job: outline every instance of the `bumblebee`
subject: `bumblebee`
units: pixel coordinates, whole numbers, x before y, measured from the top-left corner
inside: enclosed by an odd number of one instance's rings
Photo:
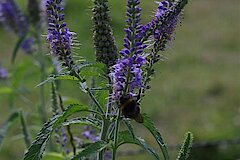
[[[143,123],[143,118],[140,112],[140,105],[135,97],[131,97],[130,95],[125,95],[120,98],[120,109],[122,110],[122,114],[125,118],[129,118],[133,119],[137,122],[139,123]]]

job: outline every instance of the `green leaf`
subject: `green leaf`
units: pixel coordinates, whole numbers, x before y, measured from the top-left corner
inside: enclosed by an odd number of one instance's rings
[[[64,75],[52,75],[50,76],[44,81],[38,84],[36,87],[38,87],[47,83],[52,82],[56,80],[67,80],[78,81],[78,78],[74,77],[76,76]]]
[[[0,90],[0,94],[9,94],[13,92],[12,88],[8,87],[1,87]]]
[[[24,36],[20,37],[15,46],[12,54],[11,62],[14,63],[15,60],[18,52],[20,48],[22,43],[24,40],[26,36],[25,34]]]
[[[186,133],[185,139],[183,143],[179,152],[179,154],[177,160],[187,160],[189,156],[190,151],[192,146],[193,138],[193,134],[191,132],[187,132],[189,133]]]
[[[99,76],[100,74],[104,74],[105,66],[103,63],[89,63],[85,64],[81,66],[80,67],[80,75],[84,77],[85,76]]]
[[[100,129],[102,125],[102,124],[100,120],[96,118],[87,118],[83,117],[85,118],[75,118],[68,120],[62,124],[64,125],[79,124],[95,127],[93,128]]]
[[[87,156],[92,154],[97,153],[106,148],[109,146],[107,142],[103,141],[100,141],[93,143],[89,145],[78,154],[71,159],[72,160],[80,160]]]
[[[0,134],[0,150],[2,145],[5,135],[7,134],[8,129],[16,118],[20,115],[19,114],[18,112],[13,112],[7,119],[4,123],[2,127],[1,125]]]
[[[101,106],[105,106],[107,104],[105,103],[110,103],[108,102],[107,101],[109,94],[108,96],[109,90],[98,90],[96,91],[95,92],[96,98],[100,104]],[[97,85],[97,86],[101,88],[105,88],[107,87],[107,83],[109,82],[100,81],[102,82]]]
[[[144,140],[145,139],[143,139],[139,137],[132,136],[133,133],[128,133],[131,131],[121,131],[123,132],[119,132],[118,145],[118,147],[126,143],[136,144],[140,146],[150,154],[154,156],[155,158],[155,159],[159,160],[160,159],[158,155],[154,149],[148,146]]]
[[[58,115],[52,118],[46,123],[44,125],[40,132],[38,134],[35,140],[30,147],[25,155],[24,160],[40,160],[44,151],[45,150],[47,141],[48,141],[53,130],[55,129],[67,119],[65,118],[67,118],[75,113],[88,110],[88,108],[89,107],[78,104],[72,104],[74,105],[70,105],[62,115]]]
[[[28,128],[27,124],[26,126],[26,121],[24,116],[22,111],[21,113],[20,111],[20,120],[22,128],[22,132],[24,137],[25,144],[28,148],[31,144],[31,139],[29,135]]]
[[[163,140],[161,135],[157,128],[156,128],[154,124],[149,116],[146,115],[148,114],[144,114],[142,115],[143,117],[143,122],[144,120],[143,124],[152,134],[159,145],[163,154],[163,155],[165,159],[165,160],[169,160],[169,157],[166,145]]]
[[[58,153],[47,153],[47,154],[43,156],[42,160],[64,160],[64,158],[62,154]]]

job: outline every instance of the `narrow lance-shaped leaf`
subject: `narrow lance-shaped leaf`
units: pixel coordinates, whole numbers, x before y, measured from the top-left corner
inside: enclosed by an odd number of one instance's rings
[[[179,154],[177,160],[187,160],[189,156],[190,151],[192,146],[193,138],[193,134],[190,132],[188,132],[185,137],[185,139],[183,143],[179,152]]]
[[[79,124],[84,125],[91,126],[95,128],[100,130],[100,128],[102,125],[101,121],[99,119],[95,118],[91,118],[87,117],[89,118],[83,117],[84,118],[80,117],[82,118],[74,118],[66,121],[61,125],[68,126],[66,125]]]
[[[66,75],[52,75],[50,76],[44,81],[38,84],[36,87],[38,87],[47,83],[52,82],[56,80],[65,80],[78,81],[78,78],[74,76]]]
[[[83,111],[88,111],[88,108],[89,107],[78,104],[73,104],[75,105],[70,105],[62,115],[58,116],[56,116],[51,119],[46,123],[44,125],[40,132],[39,132],[37,137],[35,141],[32,144],[25,155],[24,160],[40,160],[44,151],[45,150],[47,141],[48,141],[53,130],[55,129],[61,124],[70,116],[75,113]]]
[[[22,128],[22,132],[23,134],[26,147],[29,147],[31,144],[31,139],[29,134],[28,127],[27,127],[25,118],[22,111],[21,113],[20,111],[20,120]]]
[[[118,145],[118,147],[126,143],[135,144],[140,146],[150,154],[154,156],[155,158],[155,159],[159,160],[160,159],[158,155],[154,149],[148,146],[144,140],[145,139],[143,139],[139,137],[135,137],[137,136],[132,137],[132,134],[134,133],[128,133],[131,131],[121,131],[123,132],[119,132]]]
[[[22,43],[26,37],[26,35],[25,35],[21,37],[20,37],[15,46],[12,54],[11,62],[14,63],[15,60],[18,52],[20,48]]]
[[[165,159],[165,160],[169,160],[169,157],[166,145],[163,140],[161,135],[157,128],[156,128],[154,124],[149,116],[146,115],[148,114],[144,114],[142,115],[143,117],[143,122],[144,120],[143,124],[152,134],[159,145],[163,154],[163,155]]]
[[[1,127],[0,130],[0,150],[5,136],[8,130],[8,129],[16,118],[20,115],[19,114],[18,112],[13,112],[7,119]]]

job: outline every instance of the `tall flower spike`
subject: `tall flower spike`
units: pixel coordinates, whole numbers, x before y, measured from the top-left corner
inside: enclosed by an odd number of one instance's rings
[[[118,100],[124,95],[136,96],[135,90],[139,89],[142,85],[142,68],[141,70],[142,65],[144,65],[146,61],[143,52],[146,46],[141,43],[141,39],[139,39],[138,35],[141,31],[141,27],[140,23],[141,19],[140,16],[141,8],[139,7],[140,1],[141,0],[128,0],[127,3],[127,28],[125,29],[126,35],[124,39],[124,47],[125,48],[120,51],[121,57],[117,62],[112,68],[110,75],[112,79],[113,85],[113,99]]]
[[[116,63],[117,55],[117,49],[110,24],[109,9],[107,0],[95,0],[93,1],[94,5],[92,10],[93,14],[94,30],[93,36],[94,38],[94,43],[96,51],[96,60],[103,63],[107,65],[108,67],[113,65]]]
[[[153,36],[154,45],[155,49],[156,52],[165,50],[167,42],[171,41],[173,38],[173,34],[181,15],[181,13],[185,5],[187,4],[188,0],[177,0],[173,2],[169,1],[156,2],[158,5],[158,7],[153,19],[153,20],[146,25],[142,27],[142,31],[139,36],[141,37],[143,41],[147,39],[151,36]]]
[[[29,29],[29,28],[26,16],[21,12],[14,0],[2,0],[0,3],[0,22],[5,28],[9,30],[13,30],[18,37],[22,37],[26,35]],[[22,49],[27,53],[32,53],[33,49],[32,48],[33,43],[32,38],[26,38],[21,44]]]
[[[48,33],[47,40],[48,40],[50,44],[51,52],[53,55],[58,56],[59,60],[62,62],[62,66],[66,67],[70,70],[72,70],[74,63],[72,57],[71,44],[72,46],[73,37],[74,33],[70,32],[68,28],[67,29],[67,25],[64,21],[64,16],[63,11],[64,9],[61,4],[62,0],[47,0],[46,3],[47,14],[48,22]]]
[[[153,65],[158,61],[161,59],[162,55],[157,54],[160,51],[164,51],[168,42],[172,41],[173,37],[174,31],[177,26],[178,21],[182,11],[185,5],[187,4],[188,0],[179,0],[173,1],[167,0],[169,1],[156,2],[158,5],[157,11],[155,13],[153,20],[146,25],[142,26],[142,29],[138,36],[140,37],[142,42],[145,42],[150,39],[150,45],[152,45],[151,49],[150,54],[147,58],[148,63],[145,69],[144,82],[143,82],[145,87],[141,88],[140,89],[138,94],[142,96],[147,88],[149,88],[148,83],[150,82],[151,78],[151,77],[154,73]]]
[[[0,22],[7,28],[11,29],[20,37],[24,36],[28,31],[28,25],[26,17],[23,14],[18,7],[14,1],[15,0],[2,0],[4,1],[0,2]]]

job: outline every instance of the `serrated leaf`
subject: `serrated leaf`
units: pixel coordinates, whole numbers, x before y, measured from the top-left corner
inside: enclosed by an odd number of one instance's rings
[[[64,158],[62,154],[58,153],[47,153],[47,154],[43,156],[42,160],[64,160]]]
[[[129,133],[129,131],[121,131],[123,132],[119,132],[118,145],[118,147],[126,143],[135,144],[140,146],[149,153],[155,157],[155,159],[159,160],[160,159],[158,155],[154,149],[148,146],[144,140],[145,139],[143,139],[139,137],[134,136],[133,138],[132,133]]]
[[[87,63],[89,64],[85,64],[80,67],[80,75],[84,77],[85,76],[99,76],[100,74],[104,74],[105,66],[103,63]]]
[[[89,145],[78,154],[71,159],[72,160],[80,160],[85,157],[92,154],[97,153],[104,149],[108,147],[108,143],[104,141],[100,141],[93,143]]]
[[[93,128],[100,129],[102,125],[102,124],[100,120],[95,118],[91,118],[87,117],[89,118],[75,118],[68,120],[62,124],[64,125],[79,124],[95,127]]]
[[[165,160],[169,160],[169,157],[166,145],[163,140],[161,135],[157,128],[156,128],[154,124],[149,116],[146,115],[148,114],[144,114],[142,115],[143,117],[143,124],[152,134],[159,145],[165,159]]]
[[[7,132],[9,127],[10,127],[13,122],[19,115],[19,113],[17,112],[13,112],[7,119],[1,127],[0,132],[0,148],[1,150],[2,143]]]
[[[11,61],[13,64],[15,60],[18,52],[20,48],[22,43],[26,37],[26,35],[25,35],[21,37],[20,37],[17,42],[14,48],[12,55]]]
[[[25,155],[24,160],[40,160],[44,151],[45,150],[47,141],[48,141],[53,130],[55,129],[61,124],[70,116],[75,113],[88,110],[88,108],[89,107],[78,104],[73,104],[68,107],[62,115],[57,115],[49,120],[48,122],[44,124],[43,128],[41,130],[38,134],[37,137],[30,147]]]
[[[188,159],[192,144],[193,140],[193,134],[190,132],[188,132],[185,137],[185,139],[183,143],[179,152],[179,154],[177,160],[186,160]]]
[[[76,76],[64,75],[52,75],[49,77],[44,81],[38,84],[36,87],[38,87],[47,83],[52,82],[56,80],[67,80],[78,81],[78,78],[74,77]]]

